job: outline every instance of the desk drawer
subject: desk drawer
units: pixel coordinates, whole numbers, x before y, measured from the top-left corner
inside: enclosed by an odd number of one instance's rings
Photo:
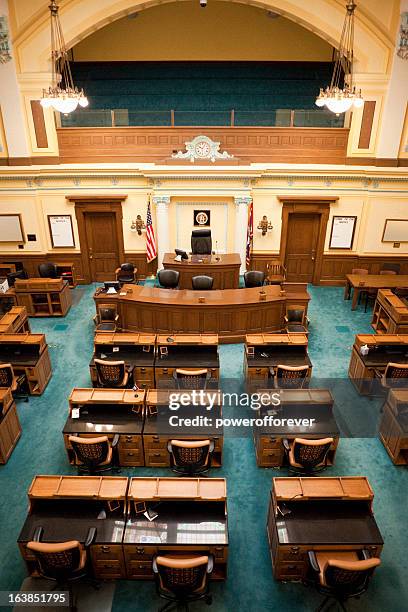
[[[249,378],[254,378],[267,379],[269,375],[269,368],[267,367],[248,367],[247,374]]]
[[[98,561],[93,565],[94,569],[95,577],[99,579],[110,580],[125,578],[126,576],[124,569],[120,561],[112,560],[108,560],[104,561]]]
[[[153,384],[154,380],[154,369],[151,367],[135,367],[133,370],[133,375],[134,381],[138,382],[139,384],[139,381],[148,381]]]
[[[141,445],[141,436],[139,435],[131,435],[125,434],[127,435],[121,435],[120,438],[118,446],[119,451],[129,449],[140,449]]]
[[[149,435],[145,435],[143,438],[144,446],[145,450],[160,450],[167,451],[167,444],[168,436]]]
[[[129,544],[125,544],[124,549],[126,561],[128,563],[136,560],[147,561],[152,560],[154,556],[158,551],[157,547],[153,546],[133,545]]]
[[[169,465],[169,452],[162,450],[152,450],[148,451],[145,451],[145,465],[155,467],[153,466],[158,466],[165,467]]]
[[[277,449],[263,449],[260,457],[261,465],[264,467],[280,467],[283,462],[283,453]]]
[[[157,367],[156,366],[155,371],[156,380],[159,378],[165,378],[163,379],[171,378],[173,377],[173,373],[175,368],[165,367]]]
[[[144,462],[143,453],[138,449],[119,449],[119,464],[122,466],[144,466]]]
[[[260,439],[260,445],[262,449],[282,449],[282,443],[281,438],[266,436],[262,436]]]
[[[153,572],[152,561],[138,561],[130,561],[127,565],[127,579],[149,579],[153,578]]]
[[[275,577],[280,580],[299,581],[303,579],[302,578],[305,572],[307,567],[306,563],[298,562],[294,562],[290,563],[279,563],[276,568],[276,572]]]
[[[116,560],[119,562],[123,560],[123,553],[121,545],[92,545],[91,551],[93,557],[97,560]]]
[[[290,546],[286,547],[278,547],[278,555],[277,557],[280,562],[285,562],[294,563],[305,562],[307,558],[307,548],[303,548],[299,546]]]
[[[408,448],[408,438],[401,438],[400,443],[400,450],[407,450]]]

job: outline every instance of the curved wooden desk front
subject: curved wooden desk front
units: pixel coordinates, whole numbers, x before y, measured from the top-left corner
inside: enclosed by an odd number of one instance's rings
[[[310,298],[303,286],[294,286],[282,296],[280,286],[264,286],[266,300],[259,301],[260,288],[215,290],[202,292],[189,290],[172,290],[134,285],[124,285],[122,292],[127,291],[126,295],[115,294],[111,295],[97,290],[94,297],[96,304],[117,303],[120,324],[123,330],[164,334],[183,333],[187,334],[208,333],[217,333],[221,343],[245,341],[245,334],[278,331],[284,327],[284,319],[287,304],[307,306]],[[205,303],[199,303],[199,297],[205,297]]]

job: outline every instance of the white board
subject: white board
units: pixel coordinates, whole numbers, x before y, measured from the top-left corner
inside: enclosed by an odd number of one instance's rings
[[[331,235],[329,247],[335,249],[335,248],[342,249],[351,249],[352,245],[356,220],[356,216],[334,216],[333,218]]]
[[[75,247],[72,226],[72,222],[71,215],[48,215],[52,244],[53,248],[64,247]]]
[[[382,240],[384,242],[408,242],[408,219],[386,219],[384,229]]]
[[[19,214],[12,214],[8,215],[0,215],[0,242],[25,242],[24,236],[21,224],[21,219]]]

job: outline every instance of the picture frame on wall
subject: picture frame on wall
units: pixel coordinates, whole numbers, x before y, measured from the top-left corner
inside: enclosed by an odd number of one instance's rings
[[[382,237],[382,242],[408,242],[408,219],[386,219],[385,222]]]
[[[357,216],[341,216],[337,215],[332,217],[332,224],[329,245],[329,249],[340,249],[351,250],[353,246]]]
[[[26,241],[22,220],[21,214],[18,213],[14,214],[0,214],[0,242],[8,242],[25,243]]]
[[[73,231],[72,216],[70,215],[48,215],[48,221],[52,248],[70,248],[75,247],[75,243]]]

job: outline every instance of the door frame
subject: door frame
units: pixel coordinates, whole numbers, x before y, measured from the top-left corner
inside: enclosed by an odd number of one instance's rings
[[[85,213],[103,213],[110,212],[115,214],[115,220],[116,236],[118,248],[118,252],[120,263],[125,260],[123,232],[123,219],[122,202],[127,199],[127,195],[110,196],[97,195],[91,196],[80,195],[76,196],[67,196],[67,200],[74,203],[78,229],[83,272],[85,281],[88,285],[91,281],[91,271],[89,259],[89,247],[86,234]]]
[[[330,205],[338,201],[338,196],[309,197],[305,196],[279,196],[278,199],[282,204],[282,224],[281,229],[280,252],[279,254],[280,260],[284,263],[286,257],[287,243],[287,237],[289,225],[289,214],[315,214],[320,216],[319,231],[317,240],[315,261],[313,273],[312,284],[316,285],[320,284],[324,250],[330,209]]]

